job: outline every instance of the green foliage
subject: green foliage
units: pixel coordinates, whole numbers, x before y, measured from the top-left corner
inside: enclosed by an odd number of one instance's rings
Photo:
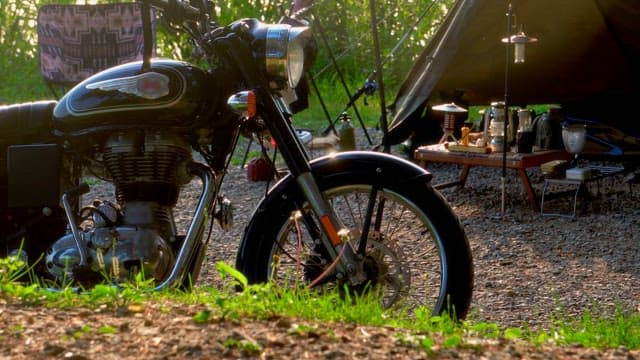
[[[294,125],[299,128],[314,130],[322,130],[328,127],[331,122],[335,123],[343,111],[345,106],[349,101],[349,93],[353,94],[355,90],[363,85],[364,81],[355,81],[348,83],[346,88],[327,78],[323,78],[316,82],[319,91],[312,90],[309,100],[309,108],[299,113],[294,115],[293,120]],[[363,122],[369,129],[379,125],[381,111],[379,98],[377,93],[372,96],[367,97],[363,96],[360,100],[355,102],[355,107]],[[353,106],[345,110],[352,118],[353,126],[359,126],[360,124]],[[328,118],[322,107],[322,101],[327,108]]]
[[[432,349],[435,344],[435,342],[432,338],[426,337],[420,341],[420,347],[425,350],[428,354],[431,354],[432,353]]]
[[[2,83],[0,83],[0,104],[12,102],[28,98],[34,100],[46,96],[46,90],[39,76],[37,55],[37,39],[35,21],[37,14],[37,7],[50,1],[40,3],[33,0],[28,1],[16,0],[1,0],[0,5],[0,64]]]
[[[504,338],[508,340],[513,340],[520,339],[523,337],[523,333],[522,329],[518,328],[507,328],[504,333]]]
[[[24,275],[26,270],[26,263],[17,256],[8,256],[10,257],[0,258],[0,284],[9,284],[15,281]]]
[[[375,60],[368,2],[350,0],[337,2],[325,0],[317,0],[311,12],[300,16],[309,21],[312,29],[317,35],[318,50],[316,64],[311,71],[316,81],[327,84],[332,89],[324,94],[330,94],[343,85],[338,74],[338,69],[345,78],[348,92],[354,93],[375,68]],[[52,97],[41,78],[38,70],[36,20],[38,7],[51,3],[75,3],[75,0],[2,0],[0,4],[0,68],[2,72],[2,83],[0,87],[0,104],[46,99]],[[385,64],[384,75],[387,93],[392,94],[435,31],[454,0],[387,0],[376,2],[381,55]],[[241,18],[253,17],[268,22],[277,22],[283,14],[289,13],[291,0],[230,0],[225,2],[216,2],[215,17],[218,24],[224,25]],[[158,55],[192,61],[192,47],[186,34],[177,34],[163,23],[158,28],[157,43]],[[337,116],[342,105],[347,103],[348,97],[346,93],[333,109],[333,116]],[[115,2],[122,0],[97,0],[96,4]],[[425,16],[414,28],[415,23],[424,11]],[[337,68],[332,64],[331,57],[336,58]],[[374,111],[379,113],[377,106]]]
[[[240,285],[245,290],[248,286],[248,279],[239,271],[225,262],[220,261],[216,263],[216,267],[220,276],[222,280],[231,279],[233,280],[229,283],[233,286]]]
[[[500,334],[500,330],[495,323],[488,323],[480,322],[478,323],[470,324],[468,331],[469,335],[476,336],[483,338],[488,338],[493,339],[498,338]]]
[[[256,342],[245,339],[228,338],[223,342],[223,346],[228,349],[237,349],[241,351],[245,356],[255,356],[259,355],[263,348]]]
[[[92,329],[91,328],[89,325],[84,324],[77,330],[73,333],[73,337],[76,339],[80,339],[81,338],[85,335],[90,334]]]
[[[331,62],[330,51],[338,61],[338,67],[353,80],[362,81],[376,68],[370,5],[368,1],[328,1],[318,0],[313,10],[314,20],[312,27],[319,36],[319,53],[314,72],[326,76],[336,79],[337,74]],[[382,61],[385,65],[384,71],[385,83],[393,89],[404,77],[411,66],[432,37],[453,2],[449,0],[385,0],[376,2],[375,10]]]
[[[443,342],[443,347],[446,348],[455,348],[460,346],[463,344],[463,340],[460,334],[454,334],[447,336]]]
[[[228,0],[221,2],[216,2],[215,14],[216,22],[220,25],[226,25],[236,20],[244,18],[256,18],[265,22],[277,22],[278,20],[290,6],[291,1],[285,0]]]
[[[591,310],[585,311],[581,317],[577,319],[564,315],[557,317],[553,322],[554,325],[547,337],[552,338],[561,344],[569,344],[578,343],[588,347],[601,348],[614,348],[622,346],[632,349],[636,349],[640,348],[640,315],[637,311],[633,312],[627,312],[618,306],[612,315],[608,315],[595,305]]]
[[[202,324],[206,323],[210,320],[211,316],[211,311],[205,309],[205,310],[200,311],[193,316],[192,318],[194,322],[198,324]]]
[[[107,325],[103,325],[98,328],[97,331],[98,334],[115,334],[119,331],[117,329],[111,326]]]

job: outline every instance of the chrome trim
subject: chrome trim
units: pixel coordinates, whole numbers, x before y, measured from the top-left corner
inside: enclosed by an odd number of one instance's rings
[[[242,91],[232,95],[228,98],[227,103],[234,111],[243,117],[249,117],[249,100],[250,94],[249,96],[250,91]]]
[[[293,27],[287,24],[269,24],[267,30],[265,44],[265,64],[267,72],[270,76],[275,77],[276,87],[279,88],[283,85],[293,88],[297,86],[303,74],[304,58],[303,39],[309,31],[307,26]]]
[[[100,114],[130,110],[158,109],[169,108],[180,102],[187,91],[186,82],[187,84],[187,79],[180,72],[175,70],[173,67],[163,64],[154,64],[154,68],[161,68],[171,72],[179,78],[179,89],[173,97],[164,101],[153,100],[147,104],[121,104],[108,107],[103,107],[96,109],[90,109],[84,110],[75,108],[72,103],[71,99],[64,97],[61,101],[64,105],[68,113],[73,116],[78,117],[86,116],[96,114]],[[90,78],[84,81],[90,81]],[[89,86],[90,84],[84,85]]]
[[[62,196],[61,200],[67,219],[70,228],[80,256],[80,261],[79,266],[86,265],[88,256],[87,250],[83,244],[82,244],[80,231],[79,233],[73,212],[69,203],[69,193],[65,192]]]
[[[267,72],[271,75],[278,77],[278,80],[283,80],[288,82],[287,58],[289,34],[290,25],[284,24],[272,24],[267,27],[265,50],[265,61]]]
[[[160,73],[154,71],[132,76],[110,79],[86,85],[86,88],[91,90],[96,89],[103,91],[118,91],[122,93],[129,94],[150,100],[154,100],[169,94],[169,77]],[[140,89],[140,84],[146,80],[156,80],[160,86],[153,92],[148,92]]]
[[[178,254],[175,264],[169,276],[163,282],[156,286],[154,290],[160,290],[167,287],[179,285],[181,281],[185,278],[187,267],[190,261],[197,261],[194,257],[196,254],[197,242],[201,240],[206,226],[207,220],[212,213],[216,197],[214,189],[212,187],[215,182],[215,177],[205,165],[198,163],[192,162],[189,169],[191,174],[200,177],[203,183],[203,189],[194,216],[190,225],[186,236]]]

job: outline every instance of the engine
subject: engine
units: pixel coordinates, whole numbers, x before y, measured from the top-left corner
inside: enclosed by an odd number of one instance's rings
[[[112,177],[116,188],[118,202],[122,204],[134,201],[152,201],[162,205],[174,206],[178,198],[180,186],[188,182],[191,177],[187,172],[186,168],[191,159],[191,147],[183,138],[173,133],[149,132],[134,133],[130,132],[124,132],[112,136],[108,138],[104,147],[104,162],[109,173]]]
[[[101,274],[117,279],[125,279],[142,270],[146,274],[160,281],[167,277],[175,262],[175,245],[177,238],[172,209],[177,203],[181,187],[192,179],[186,168],[192,160],[191,147],[184,138],[174,133],[155,131],[137,131],[118,132],[106,138],[102,153],[103,165],[115,185],[117,205],[107,201],[97,201],[83,209],[82,218],[87,220],[77,234],[69,234],[56,241],[46,254],[46,267],[57,280],[70,279],[80,280],[90,275]]]

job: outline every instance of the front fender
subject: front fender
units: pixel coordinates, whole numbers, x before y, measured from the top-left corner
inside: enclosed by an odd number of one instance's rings
[[[366,174],[377,177],[385,184],[404,185],[410,185],[413,181],[428,182],[431,180],[431,174],[422,168],[413,163],[398,157],[384,153],[367,151],[351,151],[349,152],[341,152],[321,157],[316,159],[311,162],[312,172],[318,181],[322,178],[341,175],[345,173],[356,174]]]
[[[312,160],[310,164],[315,179],[322,189],[321,182],[331,182],[331,178],[338,178],[346,175],[355,176],[366,176],[376,178],[380,184],[396,186],[410,186],[414,183],[429,183],[432,177],[431,173],[411,162],[389,154],[369,151],[349,151],[328,155]],[[300,191],[291,175],[287,175],[276,184],[261,202],[257,209],[268,208],[268,204],[275,199],[279,201],[285,193],[296,193]]]
[[[389,187],[408,187],[419,184],[423,187],[431,181],[431,174],[417,165],[398,157],[383,153],[367,151],[353,151],[349,152],[342,152],[318,158],[311,162],[312,173],[321,190],[331,186],[333,179],[340,179],[346,176],[357,178],[365,177],[376,179],[376,183]],[[287,175],[274,186],[256,208],[249,223],[245,229],[245,233],[238,252],[237,265],[241,265],[246,259],[246,246],[248,235],[255,231],[261,231],[263,216],[281,206],[285,206],[285,201],[304,201],[302,192],[291,175]]]

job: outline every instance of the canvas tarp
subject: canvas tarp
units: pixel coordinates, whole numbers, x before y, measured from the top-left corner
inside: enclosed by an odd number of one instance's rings
[[[507,10],[510,2],[514,13],[512,34],[521,29],[528,35],[539,39],[538,43],[527,45],[525,64],[509,64],[508,103],[523,106],[529,104],[561,104],[572,109],[584,109],[583,113],[608,113],[612,106],[630,109],[634,107],[638,92],[640,53],[640,0],[459,0],[454,5],[436,34],[407,76],[390,108],[392,119],[390,129],[397,132],[408,118],[419,116],[425,107],[451,101],[459,102],[463,106],[484,105],[503,100],[505,93],[506,44],[500,41],[507,36]]]

